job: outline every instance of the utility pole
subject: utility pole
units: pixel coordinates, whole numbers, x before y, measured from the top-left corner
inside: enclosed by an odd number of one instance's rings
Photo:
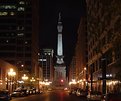
[[[90,69],[91,75],[90,80],[91,78],[91,91],[93,91],[93,66],[91,65]]]
[[[106,61],[106,57],[104,55],[102,59],[101,58],[102,66],[101,64],[102,68],[102,92],[105,96],[106,92],[106,66],[107,68],[106,64],[107,66]]]

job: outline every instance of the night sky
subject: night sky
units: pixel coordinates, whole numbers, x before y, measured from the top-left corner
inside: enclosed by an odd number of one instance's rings
[[[74,50],[77,39],[77,31],[81,16],[85,14],[85,8],[84,1],[86,0],[74,0],[76,1],[70,0],[41,0],[40,3],[40,48],[53,48],[54,50],[54,55],[56,55],[57,47],[57,33],[58,35],[57,29],[57,25],[59,12],[61,12],[63,27],[63,33],[62,31],[63,37],[63,48],[65,59],[64,57],[65,63],[68,66],[70,62],[71,58],[74,53]]]

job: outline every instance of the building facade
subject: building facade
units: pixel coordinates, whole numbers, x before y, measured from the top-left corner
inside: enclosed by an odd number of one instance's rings
[[[17,81],[18,77],[18,71],[17,67],[16,67],[9,63],[0,59],[0,89],[3,90],[1,89],[6,89],[10,91],[11,93],[14,89],[15,90],[18,85]]]
[[[91,90],[98,90],[104,93],[116,90],[117,88],[118,79],[116,79],[116,76],[119,71],[121,71],[120,58],[121,50],[120,52],[121,41],[120,43],[121,37],[121,17],[120,13],[121,7],[121,3],[117,0],[86,0],[87,4],[87,27],[88,37],[87,35],[88,41],[88,66],[91,84],[90,85]]]
[[[69,82],[71,82],[73,78],[74,79],[76,80],[76,60],[74,55],[72,58],[72,60],[69,67],[70,67],[69,70]]]
[[[32,22],[37,22],[32,14],[33,12],[33,7],[32,0],[11,0],[13,1],[5,0],[1,0],[0,3],[0,23],[0,48],[1,46],[0,53],[0,58],[16,66],[17,66],[19,71],[23,71],[29,73],[31,72],[32,68],[37,68],[37,60],[39,59],[34,57],[36,53],[36,57],[37,57],[38,53],[38,51],[34,49],[38,49],[38,41],[35,42],[34,40],[38,40],[38,38],[32,36],[37,36],[38,33],[33,26],[34,23]],[[37,73],[33,73],[34,76]],[[33,21],[34,20],[36,21]]]
[[[42,77],[41,75],[42,79],[41,81],[48,81],[52,82],[54,78],[54,73],[53,60],[53,49],[42,49],[41,48],[40,53],[39,57],[40,55],[39,59],[40,67],[42,70]]]
[[[76,87],[77,86],[76,83],[76,60],[74,55],[72,58],[71,64],[70,62],[69,69],[68,78],[69,88],[72,89]]]
[[[76,80],[78,84],[77,84],[79,88],[86,89],[87,83],[87,61],[88,57],[87,59],[88,54],[87,49],[87,33],[86,24],[87,26],[86,20],[86,16],[82,16],[80,22],[78,29],[78,33],[76,46],[75,51],[75,60],[76,74]]]

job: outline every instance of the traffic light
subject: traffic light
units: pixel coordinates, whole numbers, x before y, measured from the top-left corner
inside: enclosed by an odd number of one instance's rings
[[[61,79],[61,82],[63,82],[63,79]]]

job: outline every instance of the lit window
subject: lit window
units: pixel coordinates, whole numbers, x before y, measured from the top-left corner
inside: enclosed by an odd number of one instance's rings
[[[6,40],[7,43],[10,41]]]
[[[24,27],[23,26],[19,26],[18,25],[17,30],[24,30]]]
[[[23,7],[18,7],[18,11],[24,11],[26,9]]]
[[[14,12],[10,12],[10,16],[11,14],[12,16],[16,14]]]
[[[25,4],[25,2],[24,1],[20,1],[19,4]]]
[[[0,9],[16,9],[16,6],[14,5],[2,5],[1,4]]]
[[[40,55],[40,53],[37,54]]]
[[[4,16],[8,15],[8,12],[0,12],[0,16]]]
[[[16,6],[14,5],[7,5],[6,4],[5,9],[16,9]]]
[[[23,34],[25,33],[20,33],[16,35],[19,36],[20,36],[20,37],[25,35]]]
[[[25,41],[25,45],[26,44],[29,42]]]

